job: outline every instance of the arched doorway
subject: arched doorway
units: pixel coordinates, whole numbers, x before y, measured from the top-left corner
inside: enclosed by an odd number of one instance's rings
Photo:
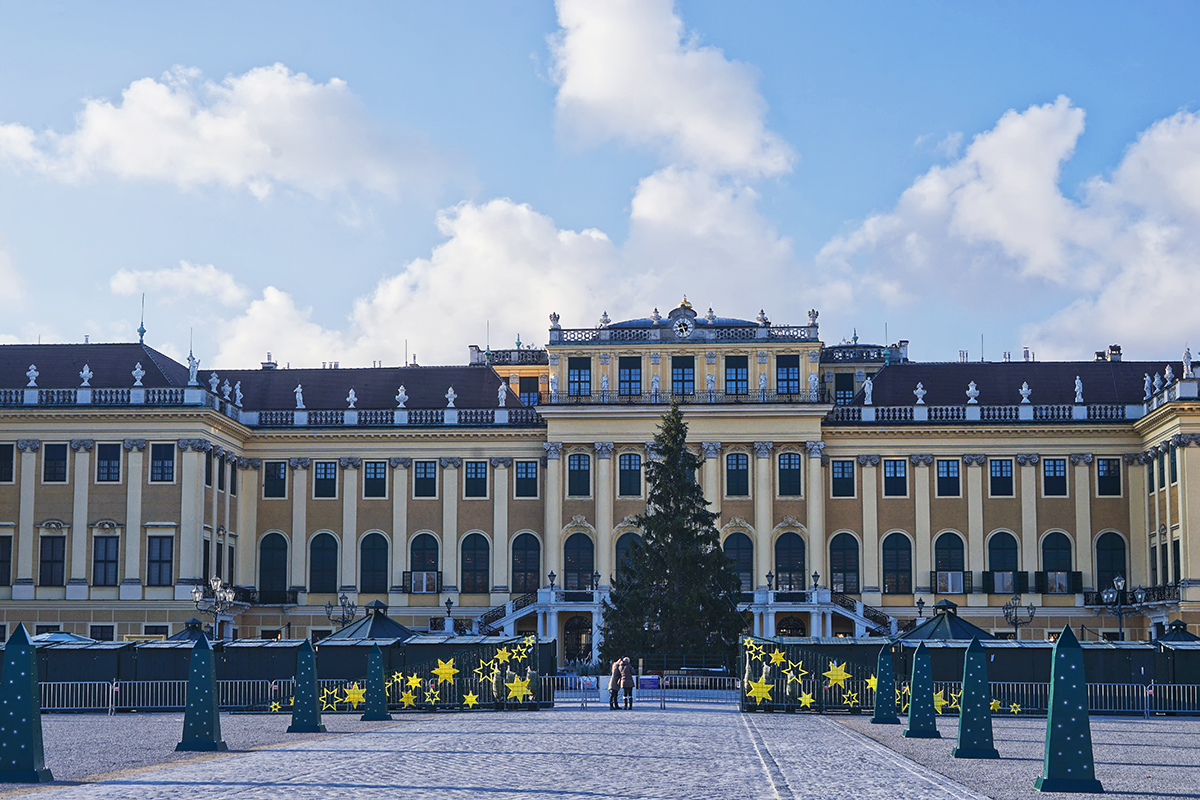
[[[777,621],[776,628],[776,635],[783,637],[803,637],[807,635],[805,622],[799,617],[789,615]]]
[[[270,533],[260,541],[259,576],[258,588],[260,602],[264,604],[282,604],[287,602],[287,570],[288,546],[285,537],[278,533]]]
[[[512,585],[511,592],[516,593],[527,593],[536,591],[540,586],[540,543],[536,536],[530,533],[521,533],[514,541],[512,547]]]
[[[589,618],[581,615],[577,615],[568,619],[564,627],[563,642],[563,655],[566,663],[590,663],[592,659],[592,624]]]
[[[779,536],[775,544],[775,587],[780,590],[804,590],[806,586],[805,567],[805,544],[803,538],[795,532],[786,532]]]
[[[564,561],[562,581],[563,588],[569,590],[583,590],[590,589],[593,581],[594,563],[594,548],[591,538],[580,531],[569,536],[564,546]]]
[[[732,563],[733,568],[741,580],[741,592],[746,594],[755,590],[753,563],[753,545],[749,537],[745,533],[735,532],[727,536],[723,544],[723,549],[726,556]]]
[[[326,533],[321,533],[314,537],[310,544],[310,568],[309,593],[336,594],[338,587],[338,543],[333,535]]]
[[[387,592],[388,560],[388,542],[382,534],[372,533],[363,538],[361,546],[360,591],[364,593],[382,594]]]

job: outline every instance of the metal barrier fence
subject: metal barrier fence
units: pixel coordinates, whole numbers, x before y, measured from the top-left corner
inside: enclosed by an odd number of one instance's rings
[[[660,677],[659,695],[662,702],[695,702],[739,704],[741,682],[738,678],[725,677],[668,675]]]

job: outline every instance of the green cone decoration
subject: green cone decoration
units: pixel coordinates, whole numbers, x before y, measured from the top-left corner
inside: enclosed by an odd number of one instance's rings
[[[369,652],[366,685],[366,708],[361,721],[384,721],[391,720],[392,716],[387,712],[387,700],[384,682],[382,653],[376,643]]]
[[[221,737],[216,680],[212,648],[206,636],[202,636],[194,641],[192,649],[186,698],[186,706],[182,741],[176,746],[176,751],[227,751],[228,747]]]
[[[39,783],[53,780],[50,770],[45,768],[41,720],[40,696],[35,649],[23,624],[19,624],[4,650],[3,682],[0,686],[0,782]]]
[[[871,720],[872,724],[899,724],[895,699],[895,680],[891,644],[882,647],[877,658],[876,683],[873,715]]]
[[[321,717],[318,701],[316,661],[315,652],[310,642],[306,639],[299,648],[297,656],[292,723],[286,730],[290,733],[326,732],[326,728],[321,722]]]
[[[1043,773],[1035,782],[1035,788],[1041,792],[1103,793],[1101,782],[1096,779],[1090,730],[1087,690],[1082,649],[1068,625],[1055,643],[1052,658],[1051,681]]]
[[[994,746],[992,723],[990,686],[988,677],[987,656],[977,637],[974,636],[966,652],[961,695],[959,700],[960,712],[957,745],[950,753],[955,758],[979,758],[996,759],[1000,757]]]
[[[901,733],[904,738],[942,738],[936,727],[931,660],[928,650],[922,642],[918,647],[914,656],[912,675],[910,686],[910,701],[907,728]]]

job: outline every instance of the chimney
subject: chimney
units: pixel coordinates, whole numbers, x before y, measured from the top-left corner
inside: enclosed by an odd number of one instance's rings
[[[1031,360],[1030,348],[1026,345],[1023,349],[1023,361],[1028,362]]]
[[[1094,361],[1098,362],[1102,362],[1107,361],[1107,355],[1105,351],[1095,351],[1094,356]]]
[[[1002,357],[1002,361],[1006,363],[1011,362],[1011,351],[1004,351]]]
[[[277,363],[273,361],[272,354],[268,351],[266,361],[260,362],[262,370],[274,370],[278,368]]]
[[[1122,347],[1118,344],[1113,344],[1108,347],[1108,360],[1118,362],[1122,360]]]
[[[909,340],[899,340],[898,346],[899,354],[899,363],[908,363],[908,350]]]

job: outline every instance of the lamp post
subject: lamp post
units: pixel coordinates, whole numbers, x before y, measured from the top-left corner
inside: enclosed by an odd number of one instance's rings
[[[774,576],[773,572],[769,571],[766,575],[767,584],[768,586],[768,590],[773,590],[773,582]]]
[[[1102,591],[1101,597],[1109,613],[1116,617],[1118,621],[1118,640],[1123,640],[1123,620],[1125,616],[1140,612],[1140,606],[1144,603],[1146,593],[1145,589],[1140,587],[1134,591],[1134,605],[1125,606],[1125,595],[1124,591],[1126,583],[1124,577],[1119,575],[1113,581],[1113,586]]]
[[[219,617],[227,616],[236,605],[234,588],[224,583],[218,576],[213,576],[210,580],[208,585],[211,590],[212,598],[206,598],[204,590],[200,585],[192,586],[191,595],[196,609],[201,612],[211,614],[214,620],[213,625],[214,634],[219,636]]]
[[[592,587],[593,591],[598,590],[600,577],[599,573],[594,571],[592,575]]]
[[[813,583],[813,589],[820,589],[819,582],[819,574],[816,570],[811,575]]]
[[[335,607],[331,602],[327,602],[325,609],[328,619],[333,623],[337,623],[340,629],[345,627],[349,622],[353,620],[357,612],[357,605],[349,600],[346,594],[343,593],[339,598],[339,605]]]
[[[919,617],[923,617],[923,609],[925,605],[925,602],[923,598],[918,598],[918,599],[915,605],[918,610]]]
[[[1030,625],[1036,613],[1036,608],[1030,603],[1026,609],[1021,609],[1021,598],[1019,594],[1014,594],[1010,601],[1003,606],[1003,610],[1006,621],[1014,627],[1014,640],[1019,639],[1019,627],[1023,625]]]
[[[550,586],[549,588],[553,590],[555,587],[555,583],[557,576],[555,572],[551,571],[548,575]]]

